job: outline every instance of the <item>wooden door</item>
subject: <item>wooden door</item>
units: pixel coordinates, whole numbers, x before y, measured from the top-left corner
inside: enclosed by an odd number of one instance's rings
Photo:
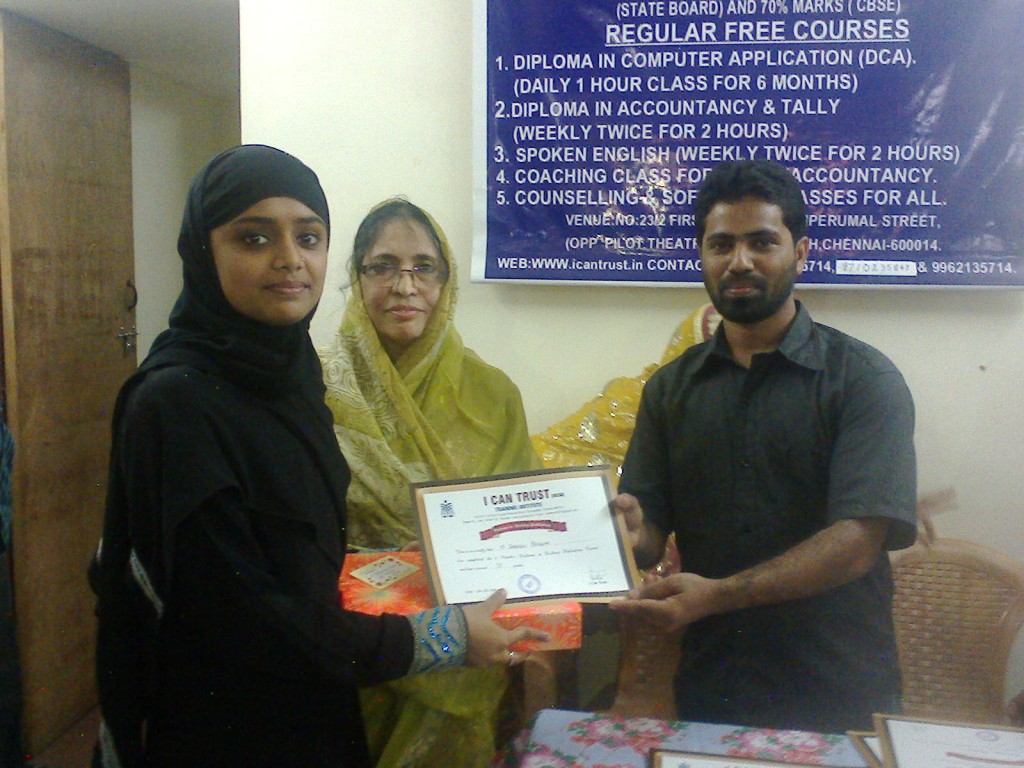
[[[14,550],[15,601],[25,685],[25,727],[29,749],[38,752],[96,704],[93,668],[95,620],[85,572],[100,532],[106,482],[111,408],[119,385],[135,367],[135,349],[125,350],[119,331],[134,328],[129,72],[126,64],[118,58],[16,16],[0,14],[0,63],[2,70],[0,173],[0,287],[3,305],[4,365],[9,423],[16,440]]]

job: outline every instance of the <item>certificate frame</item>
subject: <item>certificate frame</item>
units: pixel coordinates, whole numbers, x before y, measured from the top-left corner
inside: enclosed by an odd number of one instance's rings
[[[527,605],[569,601],[606,603],[621,597],[641,584],[623,519],[611,507],[614,471],[609,465],[549,469],[462,479],[413,483],[410,487],[430,590],[437,605],[478,603],[498,588],[506,588],[508,605]],[[551,568],[553,548],[576,542],[573,536],[587,536],[595,533],[597,551],[605,555],[587,570],[593,587],[583,590],[566,588],[567,568]],[[591,556],[573,546],[563,565]],[[588,505],[575,519],[571,505],[577,496]],[[524,558],[544,571],[543,576],[518,563]],[[565,539],[555,544],[551,539],[564,533]],[[546,578],[548,571],[558,572],[553,580]],[[521,534],[527,534],[532,539],[523,544]],[[581,527],[589,520],[596,528]],[[509,584],[506,579],[522,570]]]
[[[650,754],[649,764],[650,768],[735,768],[740,765],[746,768],[792,768],[792,764],[772,760],[724,755],[655,749]]]
[[[859,754],[865,761],[868,765],[868,768],[883,768],[881,746],[879,737],[874,731],[860,731],[852,730],[847,732],[847,736]]]
[[[934,751],[944,749],[949,757],[957,757],[957,763],[965,768],[988,768],[996,763],[997,758],[980,754],[981,749],[992,749],[1001,738],[1011,737],[1011,747],[1024,745],[1024,729],[1005,725],[958,722],[946,720],[877,713],[873,716],[876,732],[880,740],[883,762],[887,768],[934,768]],[[906,731],[912,728],[926,735],[922,738],[914,738],[915,746],[922,747],[915,753],[909,751],[905,742],[909,740]],[[1020,751],[1006,754],[1019,759]],[[1001,765],[1013,765],[1018,763],[1003,761]],[[979,739],[985,746],[979,748]],[[952,746],[954,752],[948,752]]]

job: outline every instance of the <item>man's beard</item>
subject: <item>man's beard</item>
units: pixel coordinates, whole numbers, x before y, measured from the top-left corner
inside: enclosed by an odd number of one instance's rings
[[[797,272],[794,265],[792,273],[781,280],[774,290],[770,290],[769,282],[760,276],[726,277],[719,281],[717,288],[712,288],[705,277],[705,287],[713,304],[720,315],[726,320],[745,325],[758,323],[772,316],[781,309],[792,294]],[[742,296],[726,296],[724,291],[736,283],[753,286],[757,289],[753,294]]]

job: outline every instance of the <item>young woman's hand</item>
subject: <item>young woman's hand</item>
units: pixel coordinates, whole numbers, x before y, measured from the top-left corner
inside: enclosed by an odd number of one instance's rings
[[[547,641],[551,638],[548,633],[533,628],[522,626],[509,630],[496,623],[491,616],[505,603],[506,591],[501,588],[483,602],[463,607],[469,635],[469,645],[467,665],[474,667],[484,667],[497,664],[510,666],[524,662],[530,653],[519,651],[512,651],[511,646],[523,640]]]

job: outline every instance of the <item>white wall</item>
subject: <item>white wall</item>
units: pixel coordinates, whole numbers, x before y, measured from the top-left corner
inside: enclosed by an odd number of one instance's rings
[[[181,263],[176,246],[187,187],[193,176],[213,155],[239,142],[238,100],[212,97],[134,65],[130,70],[131,86],[133,217],[136,284],[139,294],[136,318],[138,333],[138,360],[142,360],[156,335],[166,327],[169,313],[181,289]]]
[[[358,0],[241,0],[240,7],[242,139],[275,144],[300,156],[320,174],[332,206],[333,242],[329,286],[313,328],[315,340],[325,342],[339,320],[345,299],[337,290],[355,226],[369,207],[386,196],[402,192],[433,213],[445,229],[459,258],[461,290],[458,325],[469,346],[510,374],[522,390],[532,433],[575,410],[614,376],[636,374],[644,365],[657,360],[672,330],[684,314],[706,299],[701,289],[481,285],[468,283],[471,236],[471,6],[469,0],[398,0],[371,4]],[[804,291],[801,296],[815,318],[877,345],[901,367],[915,396],[918,412],[919,488],[924,493],[953,485],[960,507],[937,518],[939,533],[987,544],[1024,562],[1024,499],[1017,484],[1024,469],[1024,291],[838,291]],[[1014,686],[1024,689],[1024,663],[1019,652]]]

